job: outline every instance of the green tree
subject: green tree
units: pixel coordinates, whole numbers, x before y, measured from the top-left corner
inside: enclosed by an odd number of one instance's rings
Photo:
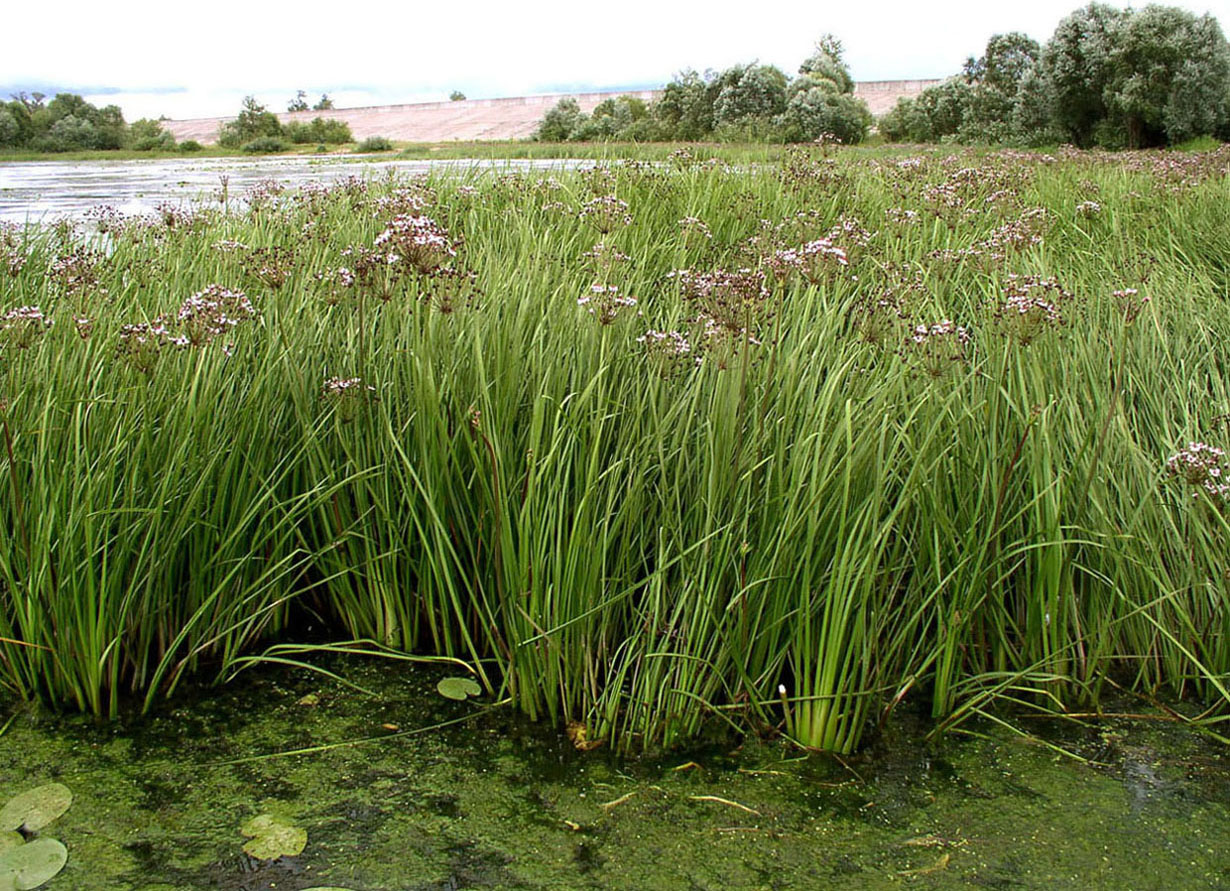
[[[842,93],[825,86],[814,86],[804,91],[796,92],[790,100],[782,119],[787,128],[786,135],[792,141],[812,141],[822,137],[834,138],[847,145],[859,143],[865,139],[873,119],[865,102],[847,93]]]
[[[661,132],[668,138],[682,140],[700,140],[711,134],[714,126],[714,102],[720,89],[715,87],[716,76],[711,71],[706,77],[691,69],[685,69],[677,74],[664,88],[662,96],[654,104],[652,113]]]
[[[287,112],[297,112],[309,110],[309,106],[306,100],[306,92],[303,90],[298,90],[296,96],[288,103]]]
[[[981,57],[968,59],[964,67],[963,76],[973,89],[969,96],[969,105],[958,132],[964,141],[999,142],[1009,141],[1014,137],[1013,113],[1022,81],[1027,72],[1034,70],[1041,57],[1041,47],[1036,41],[1019,32],[993,35],[989,40]]]
[[[223,125],[220,130],[219,143],[225,147],[233,148],[242,146],[254,140],[266,137],[279,138],[283,136],[283,128],[276,115],[257,102],[254,96],[247,96],[243,101],[242,109],[236,119]]]
[[[1070,141],[1083,147],[1092,143],[1095,129],[1108,115],[1104,98],[1105,88],[1110,79],[1112,53],[1118,30],[1128,13],[1103,4],[1092,3],[1062,19],[1043,51],[1042,58],[1043,68],[1053,97],[1055,123]]]
[[[830,81],[838,93],[853,93],[854,81],[843,59],[844,49],[841,41],[831,34],[825,34],[817,42],[813,53],[800,65],[799,74],[815,81]],[[813,84],[809,84],[799,89],[810,89]]]
[[[738,65],[723,71],[718,80],[720,87],[713,105],[713,128],[740,123],[753,118],[766,120],[781,113],[785,108],[787,99],[786,92],[788,82],[785,74],[775,67],[754,64]]]
[[[20,129],[14,116],[6,106],[0,104],[0,147],[10,147],[16,145],[20,136]]]
[[[312,110],[329,110],[334,108],[334,104],[333,101],[327,93],[323,93],[315,105],[312,106]]]
[[[128,144],[131,149],[138,151],[173,150],[176,146],[174,135],[163,129],[160,121],[152,119],[140,119],[130,124],[128,136]]]
[[[583,121],[586,116],[581,112],[578,104],[575,99],[563,98],[552,108],[548,111],[534,133],[533,138],[538,141],[553,142],[560,142],[568,140],[573,132]]]
[[[455,90],[450,93],[449,97],[450,101],[465,101],[466,97],[464,93],[458,90]]]
[[[1175,7],[1152,5],[1128,14],[1120,23],[1109,57],[1109,78],[1103,90],[1111,126],[1126,133],[1127,144],[1132,148],[1178,141],[1215,132],[1223,114],[1230,87],[1230,49],[1216,20],[1208,14],[1201,17]]]

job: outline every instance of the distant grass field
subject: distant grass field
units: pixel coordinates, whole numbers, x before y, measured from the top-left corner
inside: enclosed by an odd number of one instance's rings
[[[576,172],[357,179],[288,193],[267,182],[243,200],[137,221],[99,210],[90,238],[66,224],[0,235],[0,682],[6,695],[113,716],[131,700],[148,705],[190,679],[223,679],[261,659],[308,660],[321,632],[348,647],[447,661],[530,715],[567,725],[579,746],[604,741],[623,750],[672,746],[712,721],[849,753],[905,699],[927,704],[941,732],[974,715],[1095,711],[1109,687],[1126,689],[1216,733],[1230,706],[1230,579],[1224,449],[1230,442],[1225,344],[1230,336],[1230,152],[1126,154],[710,148],[671,147]]]

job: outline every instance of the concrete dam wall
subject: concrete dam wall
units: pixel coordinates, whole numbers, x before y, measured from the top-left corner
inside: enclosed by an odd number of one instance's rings
[[[563,98],[574,98],[583,112],[589,112],[603,101],[623,95],[631,95],[649,102],[659,95],[658,90],[580,93],[390,105],[284,113],[277,115],[284,124],[294,121],[308,122],[317,117],[343,120],[348,124],[355,139],[360,140],[373,136],[383,136],[396,141],[425,142],[528,139],[547,111]],[[915,95],[926,87],[939,82],[934,80],[858,82],[855,87],[855,95],[866,100],[873,114],[880,115],[889,110],[900,97]],[[163,122],[163,127],[179,140],[193,139],[204,144],[216,143],[220,127],[235,116]]]

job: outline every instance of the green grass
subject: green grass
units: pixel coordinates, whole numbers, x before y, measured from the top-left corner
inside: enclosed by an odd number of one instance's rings
[[[1175,705],[1214,733],[1225,718],[1230,657],[1225,501],[1166,475],[1166,460],[1191,440],[1230,444],[1222,348],[1230,333],[1226,154],[1037,157],[979,152],[926,154],[902,164],[901,151],[790,152],[777,163],[729,168],[698,146],[691,161],[611,164],[548,176],[480,173],[354,184],[267,200],[242,213],[203,208],[192,219],[111,231],[94,263],[53,271],[72,246],[62,233],[31,230],[6,236],[25,266],[3,282],[3,311],[36,304],[56,323],[38,333],[14,320],[0,352],[5,450],[0,462],[0,683],[9,695],[114,715],[131,696],[148,705],[188,677],[224,679],[309,624],[332,639],[464,662],[486,687],[532,716],[575,725],[621,749],[670,747],[717,719],[750,733],[786,733],[800,744],[849,753],[907,697],[929,704],[940,730],[1011,710],[1095,711],[1108,684]],[[462,246],[452,265],[475,275],[476,297],[458,277],[396,273],[412,255],[347,287],[330,270],[355,269],[396,213],[425,213]],[[246,290],[259,312],[210,344],[121,352],[121,326],[166,317],[167,337],[188,332],[175,319],[182,300],[213,283]],[[784,249],[819,239],[832,230],[850,265],[821,257],[807,275],[772,273]],[[624,200],[608,236],[595,231],[595,198]],[[1010,291],[1055,303],[1053,323],[1042,308],[1002,311]],[[634,307],[603,303],[594,282],[638,298]],[[679,332],[690,351],[675,355],[650,332]],[[602,237],[628,260],[585,259]],[[326,379],[359,377],[364,383],[327,395]],[[704,220],[712,237],[679,226],[686,216]],[[696,278],[746,268],[741,277]]]

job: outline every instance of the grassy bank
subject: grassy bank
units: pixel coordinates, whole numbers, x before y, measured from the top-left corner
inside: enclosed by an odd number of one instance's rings
[[[544,178],[514,175],[355,182],[288,195],[263,184],[247,201],[143,223],[98,214],[107,250],[85,248],[66,229],[5,235],[2,500],[0,508],[0,681],[10,694],[112,715],[130,695],[149,705],[189,677],[225,679],[254,657],[301,658],[281,643],[311,633],[450,661],[533,716],[568,724],[579,742],[604,740],[623,748],[671,746],[713,719],[846,753],[906,698],[926,703],[941,729],[1005,707],[1093,713],[1110,685],[1177,702],[1212,730],[1224,719],[1230,645],[1221,454],[1230,437],[1221,344],[1230,333],[1225,153],[1120,156],[811,154],[796,149],[775,165],[734,170],[700,156],[678,156],[669,168],[630,162]]]

